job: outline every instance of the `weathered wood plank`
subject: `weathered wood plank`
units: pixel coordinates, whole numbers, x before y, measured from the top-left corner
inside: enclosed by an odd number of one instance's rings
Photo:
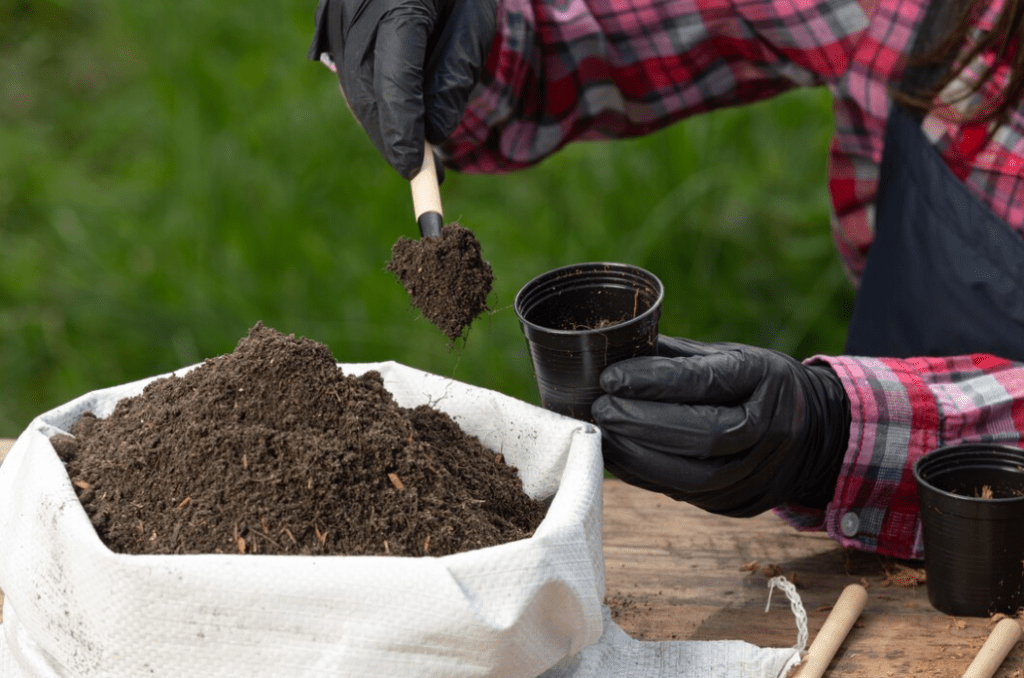
[[[767,595],[765,567],[778,571],[795,581],[808,616],[812,640],[838,596],[850,582],[866,585],[869,598],[863,613],[830,666],[827,676],[876,678],[890,676],[961,677],[996,623],[990,619],[949,617],[929,606],[925,585],[909,585],[923,574],[920,563],[895,561],[842,548],[825,535],[797,532],[770,513],[746,520],[711,515],[686,504],[609,479],[604,486],[604,533],[608,602],[619,625],[633,637],[651,640],[676,639],[714,640],[741,639],[762,646],[789,647],[796,642],[796,627],[783,593],[773,594],[770,613],[765,612]],[[999,678],[1022,677],[1023,642],[1016,647],[995,675]]]

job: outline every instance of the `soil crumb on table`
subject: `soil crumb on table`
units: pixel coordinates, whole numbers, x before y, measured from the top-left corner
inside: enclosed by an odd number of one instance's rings
[[[494,278],[490,264],[482,259],[480,244],[472,232],[456,223],[444,225],[440,236],[418,239],[400,238],[392,247],[392,256],[386,267],[388,271],[394,274],[410,296],[412,303],[453,342],[462,336],[474,319],[487,310],[486,299],[491,290]]]
[[[232,553],[270,554],[440,556],[529,537],[543,518],[544,506],[526,495],[514,468],[461,429],[447,414],[426,406],[404,409],[393,400],[378,372],[345,376],[326,346],[257,324],[231,354],[208,360],[185,375],[155,380],[137,397],[122,400],[106,420],[87,412],[71,429],[72,436],[54,436],[53,443],[100,538],[113,551],[132,554]]]

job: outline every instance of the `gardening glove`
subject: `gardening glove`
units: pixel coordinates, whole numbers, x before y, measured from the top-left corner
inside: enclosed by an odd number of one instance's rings
[[[777,351],[730,343],[706,343],[661,337],[657,356],[633,358],[612,364],[602,372],[599,383],[605,392],[592,406],[592,416],[602,431],[605,468],[626,482],[695,505],[710,512],[739,517],[752,516],[786,502],[824,509],[831,499],[848,440],[850,423],[850,402],[837,375],[826,365],[805,365]]]
[[[495,36],[497,0],[320,0],[316,16],[316,31],[308,56],[315,61],[328,54],[337,72],[346,102],[383,157],[404,177],[411,180],[422,165],[425,138],[436,146],[448,138],[459,123]]]

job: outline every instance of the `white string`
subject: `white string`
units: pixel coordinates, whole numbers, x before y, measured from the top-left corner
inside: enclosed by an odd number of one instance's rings
[[[765,612],[770,611],[771,598],[774,588],[778,587],[784,592],[789,600],[791,609],[795,617],[798,631],[797,643],[793,647],[802,653],[806,647],[808,640],[807,616],[800,597],[794,584],[789,581],[783,576],[775,576],[768,581],[769,591]]]

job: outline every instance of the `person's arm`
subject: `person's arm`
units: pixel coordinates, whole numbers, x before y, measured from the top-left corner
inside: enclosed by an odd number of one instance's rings
[[[833,82],[847,70],[853,49],[865,32],[867,19],[857,0],[623,0],[320,0],[309,58],[326,62],[337,74],[348,105],[384,157],[404,176],[412,177],[420,165],[424,137],[440,147],[448,165],[462,171],[499,172],[533,165],[573,140],[629,137],[650,133],[684,117],[710,109],[756,101],[793,88]]]
[[[1019,445],[1024,438],[1024,365],[982,354],[944,358],[887,359],[847,357],[816,357],[807,363],[827,363],[838,375],[851,402],[851,422],[849,440],[831,503],[825,511],[789,505],[778,509],[780,515],[799,529],[824,529],[842,545],[899,558],[922,558],[916,486],[912,468],[917,458],[939,447],[981,441]]]
[[[851,53],[868,25],[858,0],[798,0],[782,3],[765,0],[713,2],[706,0],[498,0],[497,33],[481,77],[459,126],[442,148],[448,165],[466,172],[500,172],[531,166],[573,140],[633,137],[649,133],[688,116],[708,110],[760,100],[796,87],[824,84],[840,77],[848,68]]]
[[[892,359],[820,356],[801,362],[776,351],[747,345],[659,337],[657,356],[632,358],[612,364],[602,372],[600,383],[605,393],[590,408],[595,422],[601,428],[605,468],[626,482],[723,515],[747,517],[773,508],[798,530],[825,530],[842,545],[899,558],[921,558],[919,511],[912,464],[923,455],[942,446],[981,441],[1020,444],[1024,430],[1024,365],[987,355],[934,358]]]

